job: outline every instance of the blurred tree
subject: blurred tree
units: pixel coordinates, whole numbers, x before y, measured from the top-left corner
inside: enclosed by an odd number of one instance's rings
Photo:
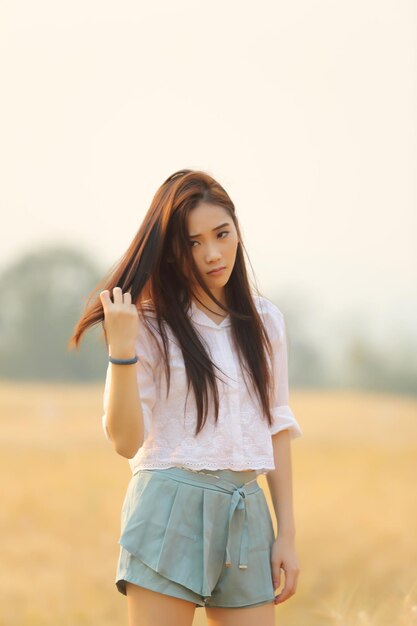
[[[342,370],[343,374],[342,378],[344,386],[348,385],[353,388],[362,388],[388,392],[398,392],[413,395],[417,394],[417,366],[416,351],[417,347],[410,337],[407,343],[399,343],[395,352],[389,350],[387,346],[377,347],[372,344],[361,336],[357,335],[350,338],[344,357],[345,361]]]
[[[88,295],[102,277],[102,273],[85,252],[62,246],[52,246],[47,248],[43,247],[30,251],[0,274],[0,289],[2,304],[0,311],[0,376],[5,379],[24,380],[81,381],[102,380],[105,355],[105,343],[101,337],[101,325],[88,330],[80,343],[80,351],[67,349],[67,343],[77,320],[82,312]]]
[[[67,345],[73,329],[85,306],[88,295],[104,276],[105,271],[98,267],[84,251],[64,246],[55,245],[31,250],[0,273],[0,377],[4,379],[67,382],[73,381],[80,382],[103,381],[107,364],[107,356],[101,324],[89,329],[82,338],[79,350],[68,351]],[[361,313],[357,319],[350,311],[345,319],[339,319],[335,329],[327,328],[325,339],[317,333],[315,321],[321,312],[314,312],[313,302],[307,302],[304,296],[298,292],[277,294],[272,299],[282,311],[286,320],[287,330],[290,386],[307,387],[347,387],[417,394],[417,346],[414,336],[397,328],[387,329],[387,342],[376,346],[370,341],[370,333]],[[323,349],[329,342],[336,346],[335,359]]]
[[[271,299],[284,315],[286,327],[288,356],[289,383],[290,387],[315,387],[328,384],[326,362],[326,355],[319,351],[317,343],[311,333],[314,322],[314,303],[303,294],[288,289],[272,296]],[[307,320],[305,315],[306,311],[310,312]]]

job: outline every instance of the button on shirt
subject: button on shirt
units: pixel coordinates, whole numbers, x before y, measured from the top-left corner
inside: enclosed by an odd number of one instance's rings
[[[248,381],[246,387],[238,357],[233,347],[230,314],[219,323],[214,322],[192,301],[186,313],[194,327],[202,338],[211,359],[222,371],[215,369],[219,394],[219,412],[217,426],[214,417],[214,401],[210,396],[207,420],[200,434],[195,436],[197,409],[192,385],[188,394],[184,361],[178,341],[167,324],[165,328],[169,339],[171,375],[170,393],[166,399],[167,386],[161,354],[142,320],[135,347],[139,361],[135,364],[144,420],[144,441],[134,457],[128,460],[133,474],[140,469],[160,469],[178,466],[193,470],[209,469],[256,470],[259,475],[275,468],[271,435],[287,428],[291,439],[303,435],[302,431],[289,406],[287,340],[284,316],[277,306],[263,296],[253,295],[255,305],[265,326],[272,345],[273,355],[274,398],[270,409],[274,424],[269,425],[262,413],[258,397]],[[111,440],[105,424],[112,367],[109,362],[104,390],[102,424],[106,439]]]

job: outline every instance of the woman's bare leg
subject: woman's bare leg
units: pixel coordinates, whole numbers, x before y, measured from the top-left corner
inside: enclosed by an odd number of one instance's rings
[[[126,581],[126,586],[128,613],[128,626],[167,626],[192,626],[195,609],[195,603],[153,591]]]
[[[274,626],[275,622],[275,603],[272,601],[269,603],[253,607],[235,608],[205,607],[208,626],[253,626],[257,624],[264,626]]]

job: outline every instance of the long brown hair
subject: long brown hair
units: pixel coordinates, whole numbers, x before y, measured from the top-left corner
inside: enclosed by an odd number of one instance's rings
[[[135,237],[123,256],[89,295],[85,309],[75,328],[68,344],[69,349],[77,347],[83,334],[89,327],[101,322],[107,347],[107,340],[104,325],[104,313],[99,293],[107,288],[112,295],[113,287],[120,287],[123,293],[130,291],[131,297],[150,332],[154,334],[145,314],[150,304],[163,342],[163,354],[157,343],[164,360],[169,393],[170,375],[168,342],[164,324],[168,324],[182,350],[189,389],[191,381],[196,400],[198,414],[195,435],[201,430],[206,422],[208,406],[208,385],[213,393],[216,424],[218,420],[219,398],[214,370],[216,366],[209,357],[186,312],[191,300],[190,280],[183,270],[189,272],[213,301],[230,315],[232,338],[242,366],[247,373],[260,401],[261,411],[271,426],[270,402],[272,397],[273,377],[267,355],[272,356],[271,344],[253,299],[244,260],[242,239],[233,202],[222,186],[205,171],[183,169],[170,175],[157,191]],[[238,244],[234,267],[225,288],[226,307],[214,297],[203,281],[197,270],[189,243],[187,220],[189,213],[201,202],[215,204],[226,210],[233,221],[238,235]]]

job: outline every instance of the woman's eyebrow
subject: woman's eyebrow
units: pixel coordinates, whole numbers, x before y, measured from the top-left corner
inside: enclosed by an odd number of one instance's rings
[[[226,222],[227,223],[223,223],[216,227],[211,230],[214,231],[215,231],[221,228],[226,226],[230,226],[230,224]],[[194,235],[189,235],[190,238],[194,238],[199,237],[202,235],[200,234],[196,234]]]

